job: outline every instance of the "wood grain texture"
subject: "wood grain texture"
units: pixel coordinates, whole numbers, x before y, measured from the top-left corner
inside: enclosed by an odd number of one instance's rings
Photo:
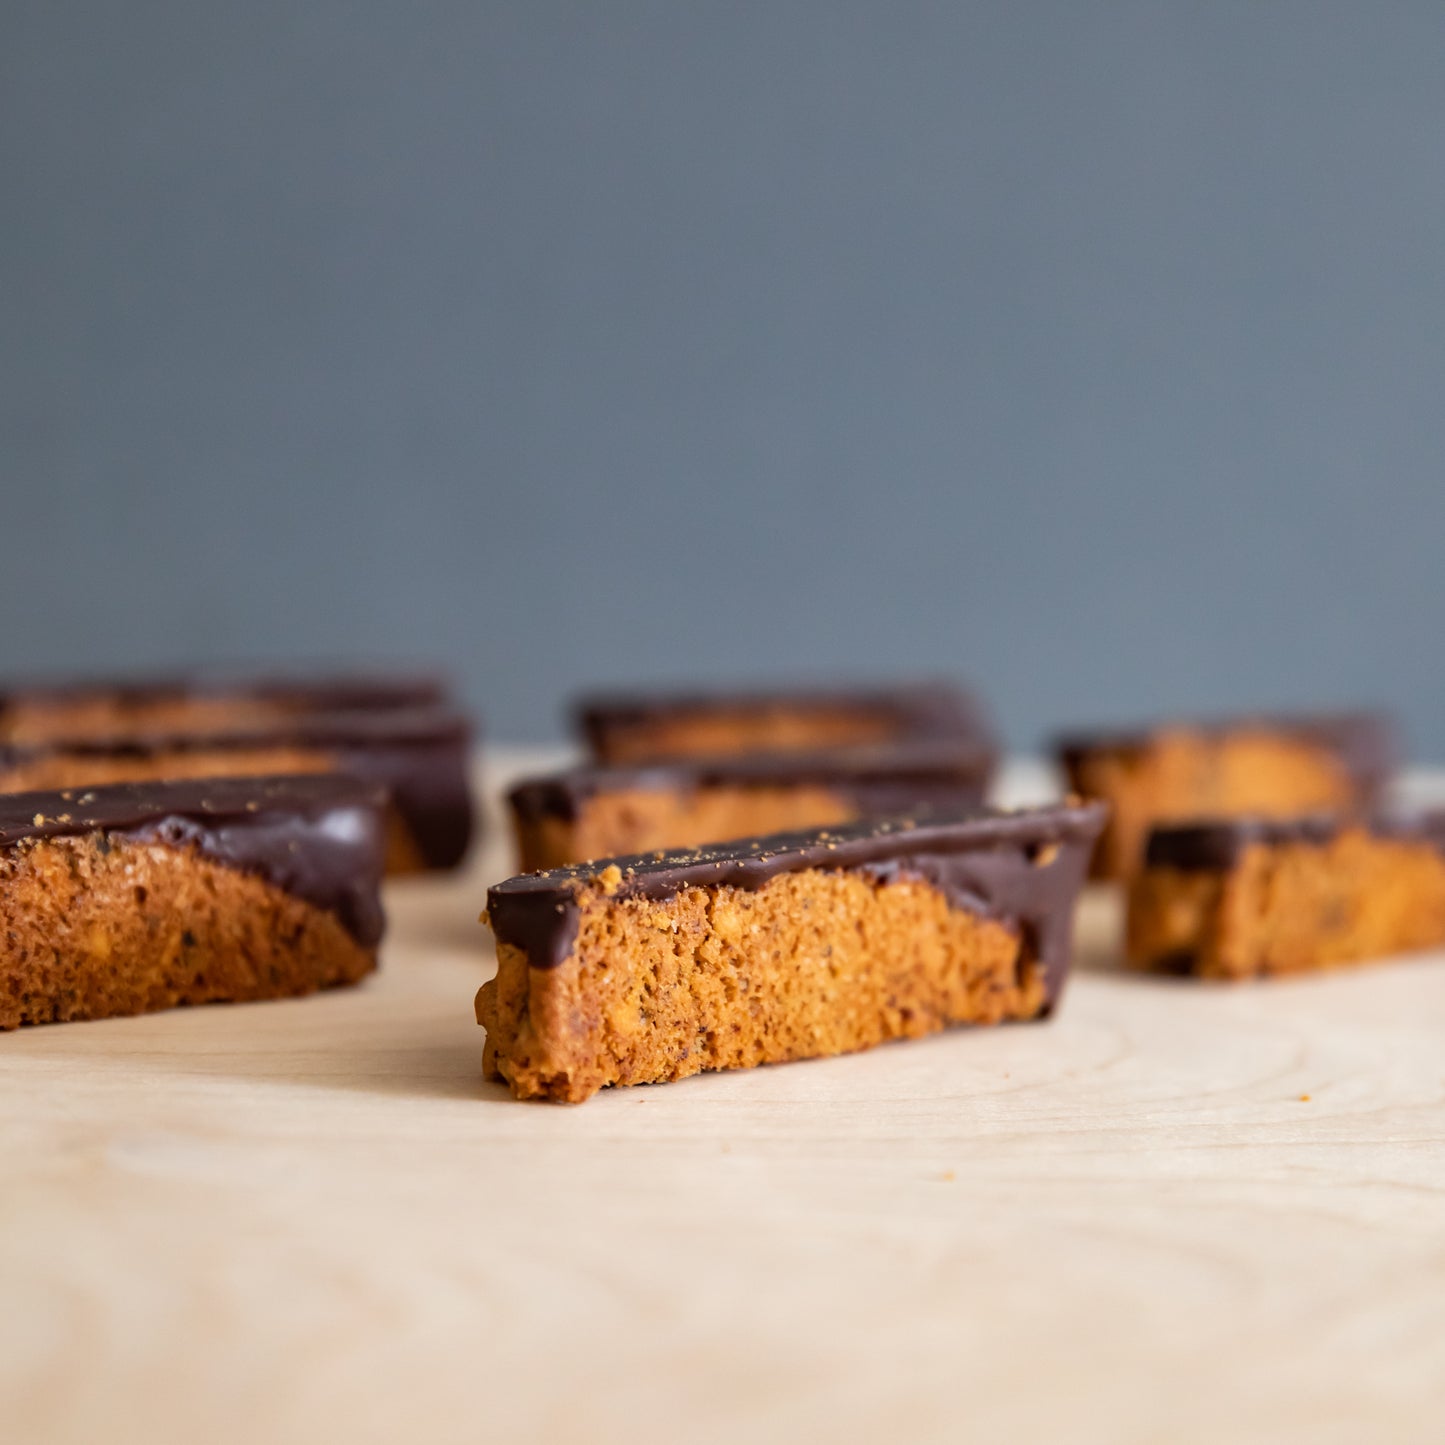
[[[1116,970],[1110,899],[1088,899],[1079,972],[1054,1023],[948,1035],[847,1058],[605,1093],[580,1109],[520,1105],[482,1079],[471,997],[491,966],[476,919],[486,879],[506,868],[495,849],[463,880],[397,882],[382,973],[358,989],[313,999],[37,1029],[0,1038],[0,1382],[5,1440],[32,1442],[588,1441],[790,1439],[1126,1442],[1422,1440],[1445,1436],[1445,954],[1313,980],[1231,988],[1133,978]]]

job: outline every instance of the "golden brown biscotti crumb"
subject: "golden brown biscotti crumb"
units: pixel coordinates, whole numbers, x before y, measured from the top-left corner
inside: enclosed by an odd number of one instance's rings
[[[356,942],[334,914],[300,899],[257,876],[226,868],[188,849],[93,835],[30,840],[0,852],[0,1030],[29,1024],[136,1014],[186,1004],[283,998],[356,981],[376,967],[375,951]]]
[[[500,943],[498,975],[478,994],[477,1016],[487,1030],[486,1066],[508,1081],[517,1097],[581,1102],[606,1085],[676,1080],[694,1073],[849,1052],[962,1024],[1037,1017],[1046,1004],[1046,982],[1019,930],[963,910],[919,878],[879,882],[859,873],[811,870],[780,875],[759,889],[687,887],[666,900],[613,896],[600,884],[579,893],[578,935],[570,957],[559,968],[533,969],[521,949]]]

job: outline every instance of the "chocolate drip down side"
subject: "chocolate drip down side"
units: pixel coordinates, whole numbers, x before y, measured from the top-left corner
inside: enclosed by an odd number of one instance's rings
[[[477,828],[476,808],[471,795],[469,738],[465,735],[415,743],[362,748],[336,747],[332,753],[341,772],[384,786],[399,817],[403,820],[426,866],[435,869],[453,868],[465,858]]]

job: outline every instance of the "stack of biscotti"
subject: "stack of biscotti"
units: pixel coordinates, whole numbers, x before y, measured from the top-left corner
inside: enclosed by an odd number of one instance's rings
[[[141,1013],[186,1004],[283,998],[359,980],[374,968],[384,921],[379,896],[385,849],[383,789],[339,774],[160,782],[0,795],[0,1028]]]
[[[11,688],[0,694],[0,791],[89,787],[112,783],[223,776],[339,773],[383,786],[389,797],[388,870],[395,873],[452,868],[466,855],[475,822],[469,782],[472,727],[436,678],[384,674],[309,678],[200,674],[190,677],[117,682],[90,681]]]
[[[1094,861],[1095,876],[1121,881],[1127,887],[1126,957],[1133,966],[1208,979],[1242,979],[1321,970],[1445,943],[1445,813],[1382,811],[1382,798],[1398,755],[1395,728],[1381,713],[1352,713],[1299,717],[1252,717],[1072,738],[1060,746],[1060,758],[1074,788],[1110,803],[1111,814]]]
[[[574,709],[578,730],[593,756],[589,764],[560,774],[523,780],[509,795],[521,869],[531,871],[602,857],[682,847],[785,830],[843,824],[892,813],[950,810],[982,802],[996,764],[998,750],[982,708],[973,695],[947,684],[919,684],[890,688],[808,689],[743,692],[649,692],[586,697]]]
[[[1268,715],[1180,722],[1072,735],[1059,740],[1056,751],[1073,792],[1108,802],[1111,813],[1093,863],[1096,878],[1127,881],[1138,871],[1154,828],[1185,822],[1254,817],[1287,819],[1318,812],[1354,813],[1373,806],[1392,773],[1398,753],[1395,727],[1387,716],[1377,713],[1339,713],[1308,716]]]

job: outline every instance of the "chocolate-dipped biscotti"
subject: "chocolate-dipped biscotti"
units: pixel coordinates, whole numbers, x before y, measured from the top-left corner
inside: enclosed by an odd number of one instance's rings
[[[380,672],[372,674],[325,674],[308,677],[210,670],[179,675],[39,682],[0,687],[0,743],[26,744],[149,734],[179,735],[230,732],[281,725],[304,714],[437,706],[447,701],[447,689],[439,677]]]
[[[1408,817],[1249,819],[1158,829],[1149,838],[1144,867],[1130,887],[1126,952],[1135,966],[1220,979],[1237,979],[1328,968],[1445,943],[1445,810]]]
[[[1380,714],[1356,713],[1306,717],[1264,717],[1164,725],[1132,732],[1077,735],[1060,740],[1057,753],[1074,792],[1109,802],[1111,814],[1094,860],[1095,877],[1127,880],[1139,867],[1150,830],[1159,824],[1250,815],[1289,817],[1315,811],[1348,811],[1371,806],[1387,780],[1398,752],[1392,720]]]
[[[997,748],[981,705],[972,695],[952,685],[928,683],[869,689],[802,689],[747,692],[639,692],[586,696],[575,707],[576,724],[596,761],[613,764],[777,750],[811,750],[843,746],[962,739],[993,753]]]
[[[929,811],[954,812],[981,804],[996,760],[991,748],[965,740],[743,755],[709,759],[682,759],[651,764],[585,766],[519,783],[509,793],[521,871],[547,870],[595,858],[697,846],[712,841],[853,822],[863,817]]]
[[[509,1082],[515,1095],[579,1103],[607,1085],[676,1080],[695,1073],[843,1053],[960,1024],[1039,1018],[1054,1006],[1070,963],[1074,906],[1105,811],[1100,805],[1070,805],[1015,812],[980,810],[922,823],[896,818],[689,851],[645,855],[513,878],[490,889],[485,917],[497,940],[498,974],[477,996],[477,1016],[487,1030],[485,1067]]]
[[[468,719],[446,708],[386,706],[327,712],[294,712],[234,726],[167,731],[158,727],[108,731],[0,744],[0,792],[89,787],[120,782],[294,773],[342,773],[384,786],[389,796],[388,871],[394,874],[453,867],[465,856],[474,824],[469,773],[471,730]]]
[[[170,782],[0,796],[0,1027],[135,1014],[186,1004],[280,998],[356,981],[374,968],[384,920],[378,895],[385,849],[382,790],[354,779],[319,776]]]

